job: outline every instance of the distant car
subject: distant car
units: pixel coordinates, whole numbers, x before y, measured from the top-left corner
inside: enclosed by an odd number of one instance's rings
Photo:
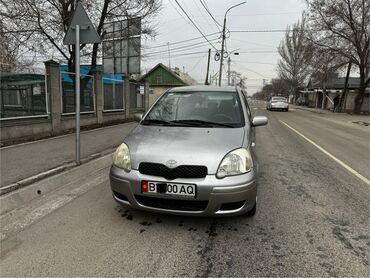
[[[296,100],[296,104],[300,106],[307,106],[308,104],[308,99],[305,97],[301,96]]]
[[[256,211],[258,165],[255,153],[255,127],[266,125],[268,120],[265,116],[252,116],[245,94],[237,87],[189,86],[170,89],[160,97],[145,115],[136,115],[135,120],[141,122],[123,141],[114,154],[113,163],[110,172],[110,181],[113,197],[118,203],[131,208],[163,213],[196,216],[254,215]]]
[[[289,104],[287,98],[278,96],[280,97],[272,97],[267,103],[266,109],[269,110],[279,110],[288,111],[289,109]]]

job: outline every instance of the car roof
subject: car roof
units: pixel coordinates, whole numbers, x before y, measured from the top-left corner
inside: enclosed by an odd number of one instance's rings
[[[230,86],[210,86],[202,85],[199,85],[195,86],[184,86],[172,88],[168,91],[171,92],[227,92],[234,93],[237,91],[236,87]]]

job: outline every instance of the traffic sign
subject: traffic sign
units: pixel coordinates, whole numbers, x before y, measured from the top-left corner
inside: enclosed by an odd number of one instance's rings
[[[87,14],[81,3],[79,2],[74,12],[73,17],[63,41],[64,44],[69,45],[76,45],[76,26],[79,25],[80,29],[80,44],[98,43],[101,41],[100,37],[97,32]]]
[[[76,164],[79,165],[80,163],[80,44],[100,43],[101,39],[94,27],[85,10],[80,2],[79,2],[74,12],[73,17],[63,41],[64,44],[69,45],[75,45],[75,86],[76,126]]]

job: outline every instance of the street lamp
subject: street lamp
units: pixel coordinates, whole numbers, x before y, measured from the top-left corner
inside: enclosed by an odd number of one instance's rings
[[[222,41],[221,53],[220,62],[219,76],[219,80],[218,85],[221,86],[222,70],[224,50],[225,33],[226,21],[226,17],[228,12],[232,9],[236,7],[246,3],[245,1],[243,2],[242,2],[229,8],[225,13],[224,18],[223,28]]]
[[[235,52],[241,48],[239,48],[234,50],[233,50],[229,53],[228,58],[228,83],[226,84],[230,85],[230,76],[231,74],[230,69],[231,57],[230,59],[231,54],[238,55],[239,55],[239,52]]]

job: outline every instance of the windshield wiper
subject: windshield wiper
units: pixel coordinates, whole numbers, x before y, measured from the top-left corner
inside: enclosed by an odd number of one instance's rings
[[[147,125],[155,124],[164,125],[171,125],[171,122],[169,122],[164,120],[156,119],[147,119],[143,121],[142,124]]]
[[[208,121],[200,120],[173,120],[175,121],[171,121],[171,123],[177,123],[186,124],[190,126],[208,127],[220,126],[225,127],[234,128],[234,126],[230,124],[220,123]]]

